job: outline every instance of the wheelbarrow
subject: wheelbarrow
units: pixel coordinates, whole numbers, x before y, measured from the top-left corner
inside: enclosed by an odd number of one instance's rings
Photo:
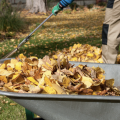
[[[41,94],[21,93],[6,92],[0,91],[0,95],[4,95],[21,105],[30,111],[40,116],[46,120],[119,120],[120,116],[120,97],[118,96],[104,96],[84,95],[59,95]],[[86,65],[90,67],[95,66],[93,67],[98,67],[98,66],[105,70],[105,75],[106,79],[109,79],[114,78],[115,80],[115,85],[116,87],[120,86],[120,69],[119,65],[115,64],[108,64],[94,63],[74,62],[69,62],[74,65],[77,66],[80,64]],[[1,60],[0,61],[1,63],[5,61],[7,59],[3,59]]]
[[[40,116],[46,120],[74,120],[72,119],[79,120],[119,120],[120,116],[120,97],[118,96],[103,96],[83,95],[56,95],[42,94],[38,94],[20,93],[6,92],[0,91],[0,95],[4,95],[21,105],[26,108],[26,113],[29,114],[28,119],[26,120],[33,120],[33,113],[34,113]],[[74,62],[70,62],[70,63],[75,65],[76,66],[80,64],[87,65],[90,67],[95,66],[93,67],[98,67],[98,66],[104,69],[106,73],[105,75],[107,80],[108,79],[114,78],[115,80],[115,87],[120,86],[120,81],[119,83],[120,75],[120,69],[119,65],[115,64],[104,64],[94,63]],[[10,53],[4,57],[6,59],[2,59],[1,58],[0,63],[3,63],[5,60],[10,59],[9,57],[15,53],[23,44],[27,42],[33,33],[49,18],[54,14],[52,14],[44,21],[18,45],[18,47]]]

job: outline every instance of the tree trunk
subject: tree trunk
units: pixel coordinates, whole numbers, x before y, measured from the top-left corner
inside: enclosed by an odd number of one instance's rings
[[[45,0],[26,0],[26,9],[27,9],[31,10],[29,11],[33,13],[42,12],[46,13]]]
[[[33,0],[26,0],[26,9],[30,10],[33,6]]]

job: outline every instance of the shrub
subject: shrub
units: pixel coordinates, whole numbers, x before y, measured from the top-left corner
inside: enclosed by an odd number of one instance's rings
[[[84,6],[80,5],[79,4],[79,8],[83,10],[84,8]]]
[[[69,7],[73,10],[75,10],[80,6],[76,3],[74,2],[69,5]]]
[[[100,2],[99,1],[98,6],[105,6],[108,5],[104,2]]]
[[[8,31],[19,31],[24,29],[25,22],[23,18],[20,17],[20,13],[19,13],[13,9],[13,8],[10,3],[9,4],[6,0],[2,0],[0,7],[0,30],[3,31],[7,32]]]
[[[90,9],[93,8],[94,4],[90,4],[86,6]]]

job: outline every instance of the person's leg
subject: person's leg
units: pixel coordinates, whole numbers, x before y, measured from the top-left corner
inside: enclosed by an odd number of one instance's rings
[[[104,63],[110,63],[114,64],[116,61],[117,56],[118,52],[118,47],[120,40],[120,35],[119,37],[120,31],[120,0],[109,0],[107,5],[105,19],[103,26],[102,39],[102,56]]]
[[[102,54],[103,62],[106,63],[107,63],[107,58],[108,48],[107,44],[108,36],[108,32],[111,19],[112,9],[107,7],[106,9],[105,18],[103,25],[102,34]],[[108,3],[109,3],[109,2],[108,1]]]

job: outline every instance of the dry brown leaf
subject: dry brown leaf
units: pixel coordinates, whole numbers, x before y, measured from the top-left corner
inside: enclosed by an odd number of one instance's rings
[[[68,87],[71,81],[71,79],[67,77],[63,77],[62,81],[62,85],[66,88]]]
[[[73,76],[75,74],[69,70],[68,71],[65,67],[65,69],[62,69],[61,72],[62,72],[68,76]]]
[[[29,85],[29,91],[30,89],[29,93],[39,93],[41,90],[39,86]]]
[[[4,87],[3,86],[5,82],[4,82],[0,80],[0,87]]]
[[[0,81],[4,81],[2,82],[7,83],[8,81],[6,77],[7,76],[0,76]]]
[[[106,80],[106,86],[111,88],[112,86],[113,88],[114,83],[114,79],[108,79],[110,80]]]
[[[17,103],[10,103],[11,106],[13,106],[17,105]]]

